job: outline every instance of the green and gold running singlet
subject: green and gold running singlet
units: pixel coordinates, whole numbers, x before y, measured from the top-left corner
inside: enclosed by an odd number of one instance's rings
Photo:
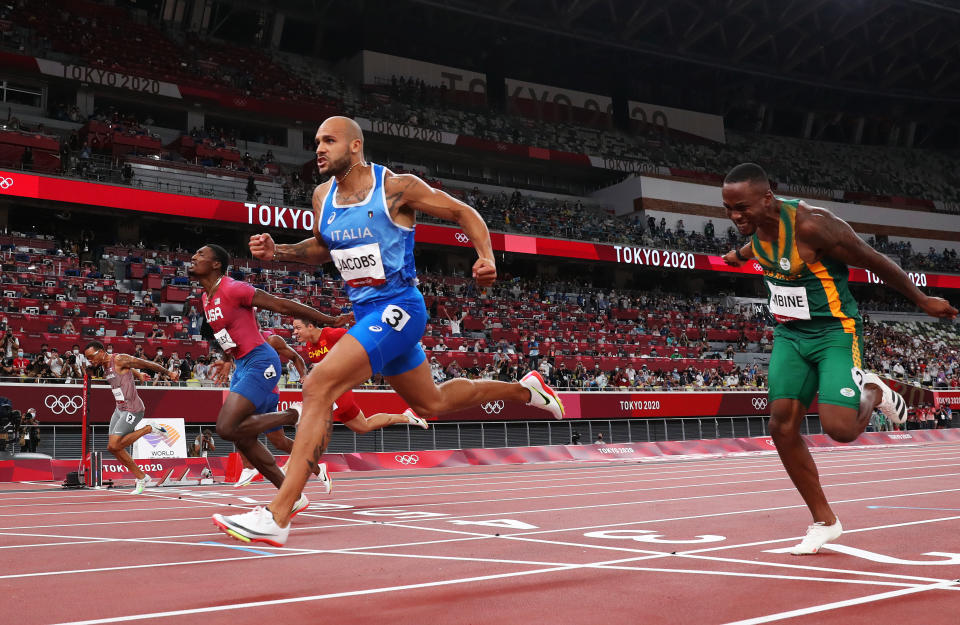
[[[761,241],[755,233],[751,241],[754,257],[761,266],[769,295],[769,310],[778,322],[774,335],[774,350],[771,358],[769,376],[771,401],[780,398],[799,399],[808,406],[819,389],[820,402],[854,407],[858,407],[862,377],[862,323],[857,304],[848,287],[849,270],[845,263],[826,257],[809,265],[800,257],[795,238],[798,201],[776,198],[781,209],[778,241]]]

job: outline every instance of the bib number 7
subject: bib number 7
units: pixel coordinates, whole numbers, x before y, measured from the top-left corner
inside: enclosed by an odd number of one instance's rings
[[[403,309],[396,305],[388,305],[384,310],[382,314],[381,321],[390,327],[397,332],[401,332],[410,319],[410,315]]]

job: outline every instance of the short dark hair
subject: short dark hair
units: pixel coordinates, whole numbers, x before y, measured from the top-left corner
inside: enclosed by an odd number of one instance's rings
[[[769,179],[763,168],[756,163],[742,163],[736,166],[729,171],[724,180],[724,184],[733,183],[747,182],[765,184],[769,184]]]
[[[98,350],[106,350],[105,345],[99,341],[93,340],[88,342],[82,351],[86,352],[86,350],[92,348]]]
[[[225,275],[231,262],[231,258],[228,252],[222,247],[216,244],[208,244],[205,246],[212,250],[216,258],[221,264],[221,275]]]
[[[303,325],[308,326],[312,326],[317,327],[317,324],[313,321],[312,320],[301,317],[296,317],[295,320],[300,321]]]

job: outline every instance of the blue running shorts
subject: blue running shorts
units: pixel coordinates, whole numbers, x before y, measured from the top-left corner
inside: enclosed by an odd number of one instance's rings
[[[230,391],[239,394],[248,400],[254,405],[256,414],[262,414],[276,411],[279,395],[275,391],[280,378],[282,367],[278,354],[269,344],[264,343],[254,349],[243,357],[235,361],[236,368],[231,379]]]
[[[427,359],[420,342],[429,317],[422,294],[414,287],[404,294],[374,302],[354,305],[355,325],[347,332],[361,343],[368,355],[372,371],[387,376],[399,375],[415,368]]]

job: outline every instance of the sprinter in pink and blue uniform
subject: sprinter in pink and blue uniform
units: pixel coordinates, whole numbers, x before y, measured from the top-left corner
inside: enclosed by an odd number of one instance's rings
[[[281,314],[314,319],[321,323],[344,326],[351,316],[332,317],[302,304],[273,296],[248,284],[225,275],[230,263],[230,256],[221,246],[210,244],[199,249],[192,257],[189,275],[198,281],[203,289],[202,302],[205,318],[218,348],[224,357],[213,366],[217,380],[224,380],[235,365],[229,391],[217,419],[217,435],[233,442],[258,470],[279,489],[284,480],[284,474],[279,469],[273,456],[257,438],[260,433],[279,426],[296,424],[300,411],[294,406],[283,412],[276,412],[278,396],[276,388],[282,368],[277,352],[264,338],[256,321],[254,307],[270,310]],[[294,514],[306,508],[308,504],[306,497],[299,497],[290,508]]]
[[[413,253],[417,211],[458,224],[479,254],[471,272],[479,287],[492,286],[497,274],[489,232],[480,215],[471,207],[409,175],[396,175],[383,166],[364,162],[362,129],[350,118],[332,116],[321,125],[316,135],[318,172],[331,178],[317,187],[313,196],[314,236],[294,245],[276,245],[269,234],[254,235],[249,242],[252,254],[258,258],[296,261],[318,265],[333,261],[340,273],[354,307],[355,325],[336,344],[325,359],[310,372],[303,384],[303,411],[290,461],[286,464],[287,479],[269,506],[222,519],[228,533],[241,539],[283,544],[288,536],[289,511],[296,502],[311,471],[320,463],[331,432],[331,407],[338,397],[379,371],[402,398],[420,415],[437,415],[496,400],[519,401],[546,410],[558,419],[564,416],[560,398],[535,371],[514,383],[460,378],[435,386],[420,342],[428,316],[417,284]]]

